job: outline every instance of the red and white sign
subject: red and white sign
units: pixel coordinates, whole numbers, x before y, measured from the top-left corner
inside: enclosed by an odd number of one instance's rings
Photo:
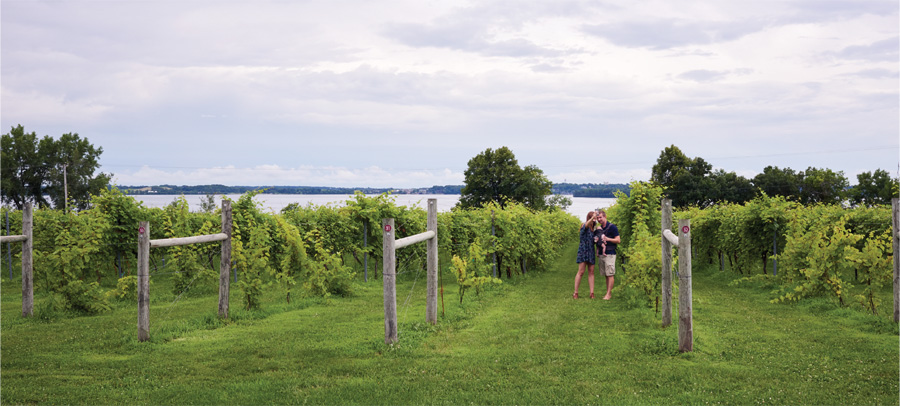
[[[143,227],[139,227],[139,234],[143,235],[145,233],[145,229]]]
[[[686,234],[690,231],[690,227],[688,226],[684,226],[682,227],[682,231],[685,235]]]
[[[384,231],[390,233],[392,229],[391,225],[387,224],[389,225],[384,225]]]

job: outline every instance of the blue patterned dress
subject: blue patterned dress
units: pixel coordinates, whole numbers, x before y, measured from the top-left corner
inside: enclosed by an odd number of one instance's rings
[[[596,262],[594,246],[593,233],[591,230],[582,226],[580,232],[580,242],[577,257],[577,263],[588,262],[586,263],[593,264]]]

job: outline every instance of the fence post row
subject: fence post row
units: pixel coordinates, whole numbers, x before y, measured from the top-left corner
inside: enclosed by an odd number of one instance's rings
[[[0,243],[5,242],[22,242],[21,264],[22,282],[22,317],[33,317],[33,211],[33,207],[31,203],[26,203],[22,213],[22,235],[14,235],[0,236]],[[10,267],[10,276],[11,274],[11,265]]]
[[[232,213],[230,201],[222,200],[222,233],[187,237],[150,240],[150,229],[149,222],[140,222],[138,234],[138,338],[141,342],[149,340],[149,255],[151,247],[168,247],[210,242],[222,241],[222,246],[220,268],[219,301],[219,317],[228,317],[229,279],[231,256]]]
[[[395,240],[395,226],[393,218],[387,218],[382,220],[383,240],[383,267],[382,271],[383,283],[383,297],[385,317],[385,344],[392,344],[398,342],[396,294],[396,249],[417,243],[425,241],[427,249],[427,288],[426,321],[432,324],[436,324],[438,254],[437,249],[437,199],[428,199],[428,216],[426,232]]]
[[[894,322],[900,321],[900,198],[895,198],[892,198],[892,219],[893,273],[893,318]]]
[[[664,198],[662,201],[661,208],[662,252],[661,284],[662,294],[662,307],[661,311],[662,319],[662,328],[671,325],[672,319],[672,305],[671,301],[672,289],[671,271],[672,265],[672,243],[667,239],[666,230],[671,234],[672,212],[671,200]]]

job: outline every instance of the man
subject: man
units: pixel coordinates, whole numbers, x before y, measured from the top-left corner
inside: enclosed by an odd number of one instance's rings
[[[594,232],[596,245],[600,249],[598,261],[599,268],[599,272],[606,277],[607,292],[603,299],[606,300],[611,300],[611,291],[614,284],[616,247],[621,241],[618,229],[616,225],[607,221],[605,210],[598,210],[598,218],[599,226]]]

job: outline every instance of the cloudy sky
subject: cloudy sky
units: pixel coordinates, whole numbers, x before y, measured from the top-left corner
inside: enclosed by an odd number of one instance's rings
[[[715,167],[750,177],[769,165],[803,170],[810,166],[843,171],[854,185],[858,173],[883,168],[896,176],[900,159],[900,55],[900,23],[897,0],[693,1],[457,1],[453,0],[377,1],[339,0],[317,1],[61,1],[3,0],[0,4],[0,92],[0,119],[4,133],[19,124],[41,136],[76,132],[102,148],[101,167],[121,185],[195,184],[408,187],[461,184],[468,160],[488,148],[510,147],[521,165],[538,165],[553,182],[620,183],[646,179],[662,148],[674,144],[691,157],[701,156]]]

